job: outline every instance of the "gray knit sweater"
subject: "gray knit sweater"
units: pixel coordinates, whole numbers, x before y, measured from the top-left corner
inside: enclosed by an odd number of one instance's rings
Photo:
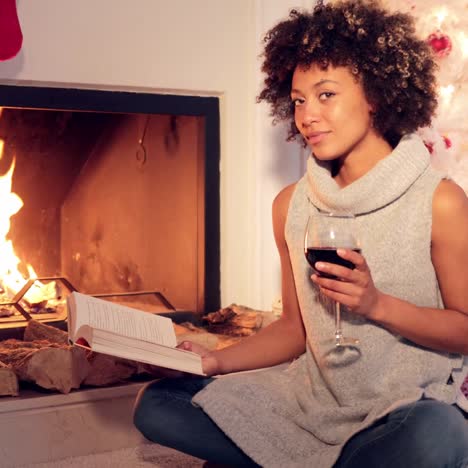
[[[331,176],[327,165],[309,157],[307,173],[297,184],[289,208],[285,234],[290,254],[300,307],[307,334],[307,351],[285,370],[272,369],[251,373],[227,376],[217,379],[194,397],[193,402],[201,407],[235,443],[260,465],[267,467],[331,467],[336,460],[345,442],[354,434],[398,406],[420,399],[423,395],[449,403],[454,403],[462,375],[462,356],[429,350],[345,310],[342,325],[344,334],[360,339],[360,349],[334,353],[329,341],[335,329],[331,304],[318,294],[310,278],[310,269],[304,257],[303,236],[308,214],[318,208],[326,210],[344,208],[356,213],[363,253],[370,267],[376,286],[382,291],[421,306],[443,307],[430,254],[432,196],[442,177],[431,168],[427,150],[417,136],[411,135],[403,138],[393,152],[381,161],[368,173],[345,188],[340,189]],[[455,383],[448,383],[450,375]]]

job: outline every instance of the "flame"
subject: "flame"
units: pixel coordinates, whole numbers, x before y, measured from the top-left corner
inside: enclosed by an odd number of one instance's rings
[[[24,286],[27,280],[37,278],[37,276],[32,266],[28,264],[26,266],[29,274],[29,278],[25,278],[19,270],[21,261],[16,254],[11,240],[7,239],[8,234],[11,226],[11,217],[18,213],[23,206],[23,201],[17,194],[12,192],[12,178],[15,168],[15,161],[14,158],[6,174],[0,177],[0,281],[0,285],[3,290],[1,294],[9,300]],[[55,284],[51,283],[45,285],[37,281],[24,297],[31,304],[37,303],[55,297]],[[0,139],[0,161],[3,156],[4,140]]]
[[[11,192],[12,178],[15,166],[15,161],[14,159],[6,174],[0,177],[0,205],[1,209],[0,214],[0,279],[4,290],[9,294],[14,294],[24,285],[25,280],[18,269],[20,261],[16,255],[11,240],[6,240],[11,226],[10,218],[14,215],[19,212],[23,205],[23,202],[17,194]],[[3,157],[3,151],[4,141],[0,139],[0,159]]]

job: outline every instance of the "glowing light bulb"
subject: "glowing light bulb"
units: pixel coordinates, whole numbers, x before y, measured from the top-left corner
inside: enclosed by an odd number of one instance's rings
[[[454,85],[450,84],[448,85],[439,87],[439,94],[441,101],[444,105],[448,105],[450,102],[454,93],[455,89]]]
[[[464,60],[467,56],[468,58],[468,36],[462,31],[460,31],[459,34],[459,41],[461,46],[461,50]]]
[[[434,14],[436,18],[438,23],[437,27],[440,29],[442,25],[443,21],[444,22],[448,15],[448,11],[446,7],[444,6],[442,6],[440,7],[434,11]]]

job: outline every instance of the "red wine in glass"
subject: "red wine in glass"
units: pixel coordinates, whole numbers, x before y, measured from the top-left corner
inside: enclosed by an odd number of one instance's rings
[[[337,264],[347,268],[354,269],[355,265],[348,260],[344,259],[338,255],[336,247],[308,247],[306,250],[306,258],[311,267],[315,270],[316,274],[327,278],[336,279],[336,276],[315,269],[315,263],[320,262],[324,262],[328,263]],[[350,248],[347,250],[351,250],[360,254],[362,249],[358,248]]]

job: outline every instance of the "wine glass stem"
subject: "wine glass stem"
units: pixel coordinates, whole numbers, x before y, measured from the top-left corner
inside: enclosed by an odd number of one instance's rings
[[[339,302],[335,301],[335,342],[336,346],[340,346],[342,343],[342,336],[343,338],[341,327],[341,306]]]

